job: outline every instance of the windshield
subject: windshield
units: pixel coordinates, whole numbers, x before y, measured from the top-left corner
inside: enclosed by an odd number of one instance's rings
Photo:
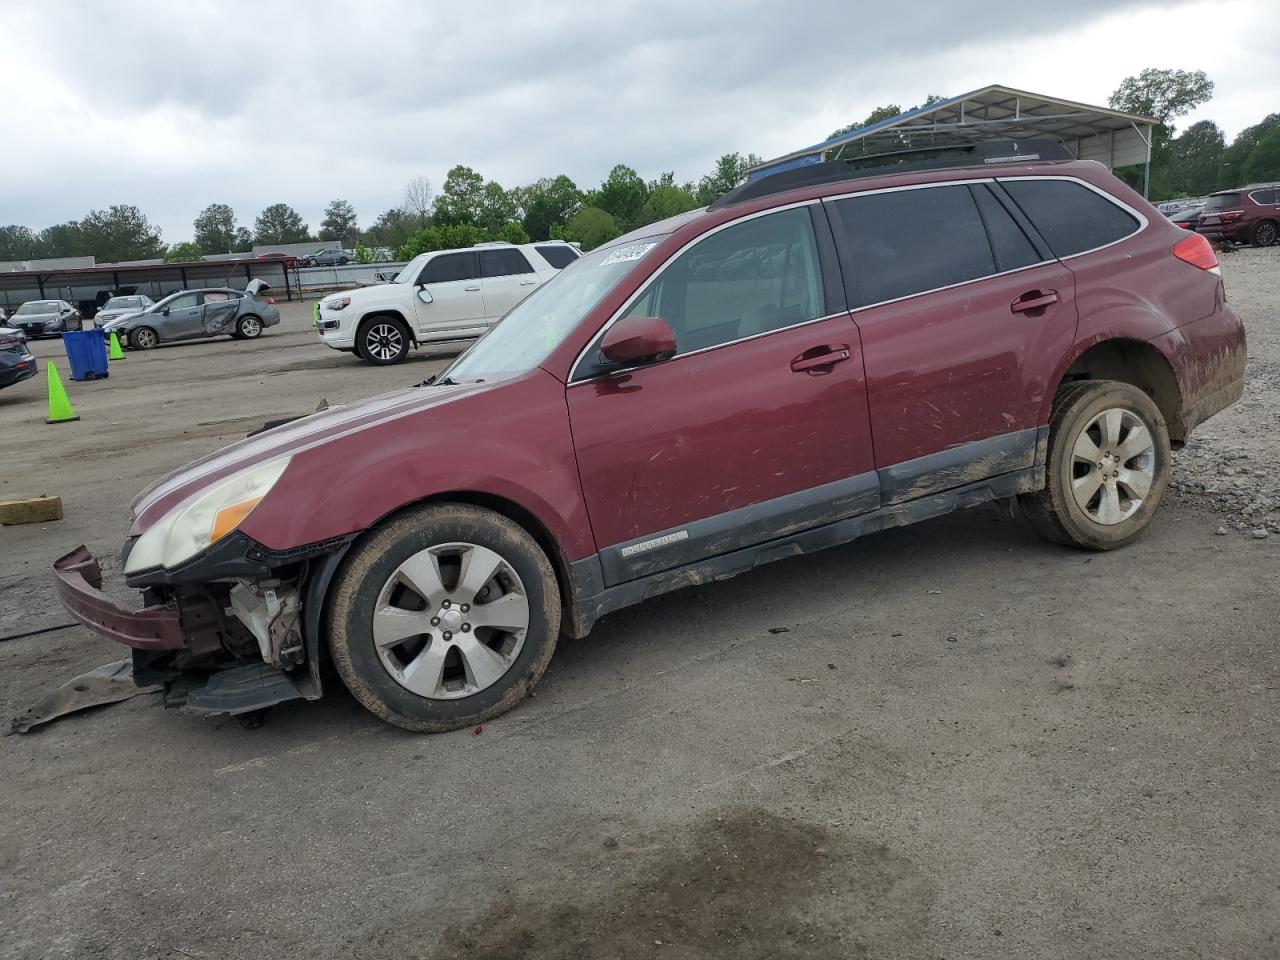
[[[59,303],[55,301],[35,301],[22,304],[16,312],[19,315],[41,314],[56,313],[60,311]]]
[[[442,378],[460,382],[505,379],[531,370],[545,359],[583,319],[666,235],[653,236],[594,251],[575,261],[507,313],[503,319],[459,357]]]
[[[1204,207],[1205,212],[1227,209],[1241,206],[1241,195],[1238,193],[1227,193],[1209,197]]]
[[[392,282],[397,283],[409,283],[414,281],[421,271],[422,266],[426,258],[426,255],[421,255],[409,262],[395,277]]]
[[[114,297],[105,302],[102,308],[103,310],[122,309],[136,309],[142,306],[141,298],[137,297]]]

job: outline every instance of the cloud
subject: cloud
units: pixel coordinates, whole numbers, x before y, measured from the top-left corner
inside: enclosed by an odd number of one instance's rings
[[[993,81],[1100,102],[1123,76],[1150,65],[1206,67],[1203,62],[1152,63],[1171,25],[1206,16],[1205,5],[1115,0],[1076,0],[1071,7],[993,0],[980,11],[942,0],[902,4],[736,2],[484,3],[464,4],[312,1],[306,5],[236,2],[117,2],[100,6],[61,0],[10,1],[0,11],[0,32],[7,44],[5,143],[0,159],[0,209],[5,219],[42,227],[115,202],[137,203],[173,242],[190,237],[193,215],[213,200],[231,203],[245,225],[273,201],[290,202],[317,228],[324,204],[336,196],[353,201],[365,225],[400,200],[404,182],[421,173],[438,185],[451,165],[463,162],[509,186],[565,171],[583,186],[595,184],[619,161],[650,177],[672,169],[680,179],[696,179],[723,151],[740,150],[775,155],[816,140],[886,101],[910,106],[931,93],[955,94]],[[1267,94],[1269,69],[1254,73],[1258,94],[1232,86],[1230,102],[1243,112]],[[1225,25],[1253,9],[1262,20],[1262,0],[1235,0]],[[1233,48],[1221,28],[1214,47]],[[1135,43],[1134,25],[1145,25],[1146,37]]]

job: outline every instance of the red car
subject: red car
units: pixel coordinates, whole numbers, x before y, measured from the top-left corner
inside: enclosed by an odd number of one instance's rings
[[[1220,192],[1209,196],[1194,229],[1209,239],[1251,244],[1255,246],[1269,246],[1275,243],[1280,232],[1280,184],[1258,184]]]
[[[561,631],[580,638],[606,613],[663,593],[991,500],[1006,500],[1049,539],[1098,551],[1125,545],[1147,526],[1169,482],[1170,447],[1242,394],[1246,342],[1207,240],[1178,229],[1101,165],[1009,144],[975,147],[971,156],[866,171],[837,160],[752,180],[710,206],[651,225],[585,255],[519,305],[434,382],[301,418],[239,442],[164,478],[136,499],[125,554],[125,581],[144,591],[141,611],[120,610],[100,590],[99,566],[83,546],[55,563],[60,597],[73,617],[133,649],[138,682],[166,681],[169,701],[197,714],[251,712],[292,697],[318,698],[330,663],[358,700],[381,718],[414,730],[438,731],[476,723],[511,708],[540,680]]]

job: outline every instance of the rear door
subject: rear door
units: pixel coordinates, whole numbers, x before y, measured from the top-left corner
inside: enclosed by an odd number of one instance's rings
[[[701,237],[661,269],[623,310],[624,315],[663,317],[675,331],[678,355],[662,363],[607,374],[598,367],[599,336],[583,353],[570,378],[567,397],[580,476],[606,583],[617,583],[789,535],[874,509],[878,503],[858,334],[844,306],[836,277],[838,273],[828,232],[823,257],[811,215],[816,212],[820,231],[827,229],[819,207],[808,205],[751,217],[721,227]]]
[[[418,277],[414,308],[418,332],[436,339],[446,338],[450,334],[460,335],[484,326],[485,309],[477,255],[473,250],[437,254],[424,265]],[[421,296],[425,290],[429,298]]]
[[[204,333],[210,337],[234,332],[236,319],[241,302],[240,294],[229,291],[213,290],[202,293],[204,307],[202,320]]]
[[[1035,465],[1039,414],[1057,364],[1073,343],[1077,324],[1073,275],[1047,251],[1016,208],[985,182],[892,189],[828,201],[864,352],[875,459],[885,503],[901,502]]]
[[[535,289],[540,281],[533,267],[522,251],[514,248],[503,248],[482,249],[478,252],[482,282],[485,316],[494,319],[501,317],[512,307]]]

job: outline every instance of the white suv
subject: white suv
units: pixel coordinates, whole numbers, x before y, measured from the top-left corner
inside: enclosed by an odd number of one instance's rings
[[[573,245],[559,240],[527,244],[485,243],[469,249],[428,252],[412,260],[391,282],[329,295],[320,300],[315,320],[321,340],[332,349],[355,352],[361,358],[378,366],[404,361],[411,345],[476,338],[524,297],[582,254]]]

